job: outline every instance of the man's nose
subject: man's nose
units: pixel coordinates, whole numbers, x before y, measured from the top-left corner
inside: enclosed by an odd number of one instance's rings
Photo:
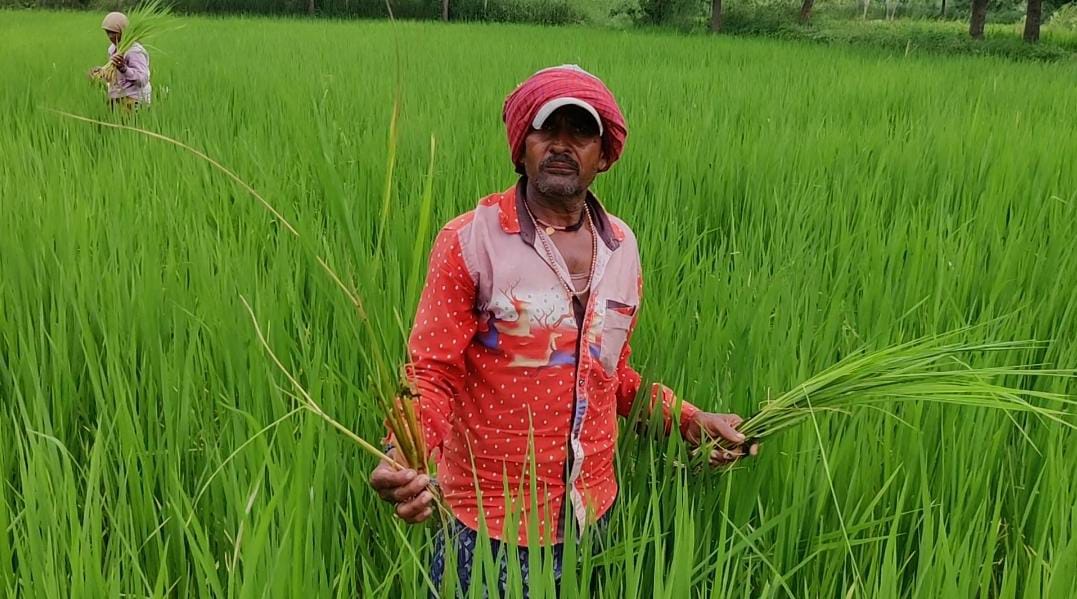
[[[572,138],[568,128],[559,128],[555,130],[551,140],[551,149],[555,149],[565,150],[572,146]]]

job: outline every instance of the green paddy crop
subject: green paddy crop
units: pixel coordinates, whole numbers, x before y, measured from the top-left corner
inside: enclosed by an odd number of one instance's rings
[[[383,435],[384,372],[373,371],[377,350],[400,355],[415,300],[414,264],[429,246],[434,227],[514,182],[499,117],[503,96],[530,73],[550,64],[577,63],[605,78],[625,110],[631,131],[624,160],[596,184],[599,197],[634,228],[643,250],[646,298],[633,344],[636,367],[707,409],[749,414],[846,359],[970,326],[997,351],[969,347],[957,357],[1031,398],[1077,394],[1072,376],[1034,376],[1017,366],[1077,368],[1077,68],[977,58],[923,58],[768,41],[535,27],[179,18],[184,28],[160,34],[151,53],[155,103],[132,118],[112,113],[84,72],[107,57],[99,14],[0,12],[0,593],[11,596],[413,596],[426,594],[425,555],[433,528],[406,528],[366,486],[374,458],[297,403],[297,390],[269,360],[243,302],[247,300],[273,353],[326,413],[370,441]],[[699,472],[681,443],[623,429],[617,458],[622,488],[604,550],[592,556],[589,537],[568,549],[570,594],[618,597],[1069,597],[1077,593],[1077,445],[1072,412],[1009,411],[940,403],[888,401],[846,414],[824,410],[766,440],[760,457],[729,471]],[[272,203],[303,241],[237,184],[201,159],[159,140],[62,118],[54,110],[132,124],[181,140],[226,165]],[[371,330],[315,258],[321,256],[362,299]]]

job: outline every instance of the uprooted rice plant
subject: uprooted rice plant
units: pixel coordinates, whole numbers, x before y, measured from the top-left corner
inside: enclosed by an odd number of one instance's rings
[[[992,376],[1031,403],[1077,393],[1073,377],[1028,372],[1077,367],[1077,132],[1073,66],[1017,64],[979,58],[925,60],[785,43],[529,27],[192,19],[156,38],[151,56],[156,97],[153,108],[123,122],[81,76],[107,48],[97,14],[2,13],[0,115],[0,343],[0,590],[16,596],[328,594],[394,597],[422,594],[429,528],[405,528],[365,485],[374,458],[297,404],[298,389],[270,361],[258,335],[324,411],[368,440],[381,438],[388,373],[372,371],[381,351],[398,358],[415,300],[414,264],[431,242],[420,223],[430,196],[435,226],[513,181],[498,116],[504,94],[540,66],[575,61],[604,76],[626,111],[631,133],[625,159],[597,182],[600,197],[635,228],[644,256],[647,296],[633,345],[637,367],[703,407],[749,414],[787,404],[798,423],[766,438],[761,457],[732,470],[699,473],[678,440],[657,440],[623,425],[619,451],[621,489],[609,547],[595,557],[574,547],[567,586],[615,597],[753,596],[1070,597],[1077,574],[1077,472],[1072,408],[1000,410],[919,400],[953,388],[903,387],[918,400],[809,406],[827,372],[830,391],[856,392],[876,383],[906,384],[893,362],[919,368],[938,346],[957,347],[937,367]],[[181,140],[228,166],[280,210],[283,222],[210,164],[159,140],[62,118],[48,108],[131,124]],[[316,259],[322,257],[363,300],[365,320]],[[860,360],[882,375],[862,381],[841,370]],[[972,331],[963,341],[921,341],[952,330]],[[394,136],[390,133],[398,72],[402,92]],[[390,146],[396,162],[386,190]]]

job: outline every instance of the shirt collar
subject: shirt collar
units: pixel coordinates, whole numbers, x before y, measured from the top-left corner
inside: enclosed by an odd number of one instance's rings
[[[536,233],[534,223],[527,214],[524,202],[527,177],[521,177],[515,185],[502,193],[499,202],[499,219],[503,231],[510,234],[519,234],[524,241],[530,245],[534,245]],[[624,238],[624,232],[618,225],[611,220],[601,203],[594,194],[588,191],[586,202],[591,209],[595,220],[595,224],[599,237],[611,251],[616,250]]]

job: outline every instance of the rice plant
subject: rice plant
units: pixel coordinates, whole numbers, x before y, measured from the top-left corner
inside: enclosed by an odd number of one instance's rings
[[[1077,466],[1072,404],[1055,400],[1075,395],[1077,253],[1077,133],[1074,65],[1017,64],[989,58],[925,58],[785,42],[533,27],[185,17],[154,41],[154,107],[120,122],[80,80],[81,68],[100,43],[100,13],[3,12],[0,71],[0,154],[0,594],[14,596],[424,596],[431,529],[404,527],[365,484],[377,458],[298,403],[290,375],[334,421],[368,442],[385,435],[384,400],[399,390],[399,367],[427,249],[438,225],[514,182],[498,117],[505,93],[538,67],[574,61],[603,76],[625,109],[631,131],[624,160],[597,181],[597,195],[634,229],[642,249],[645,297],[633,342],[635,366],[708,410],[741,413],[764,442],[760,456],[730,470],[695,470],[681,440],[640,435],[622,422],[617,465],[621,489],[607,536],[566,546],[565,596],[622,597],[748,596],[1067,597],[1075,594]],[[159,139],[61,118],[53,110],[131,125],[181,141],[220,162],[271,203],[279,219],[217,168]],[[538,552],[532,596],[552,596],[550,560]],[[496,576],[496,555],[478,556],[481,578]],[[394,114],[396,41],[400,39],[400,102]],[[509,560],[510,587],[520,589],[520,564]],[[363,319],[342,285],[362,301]]]

